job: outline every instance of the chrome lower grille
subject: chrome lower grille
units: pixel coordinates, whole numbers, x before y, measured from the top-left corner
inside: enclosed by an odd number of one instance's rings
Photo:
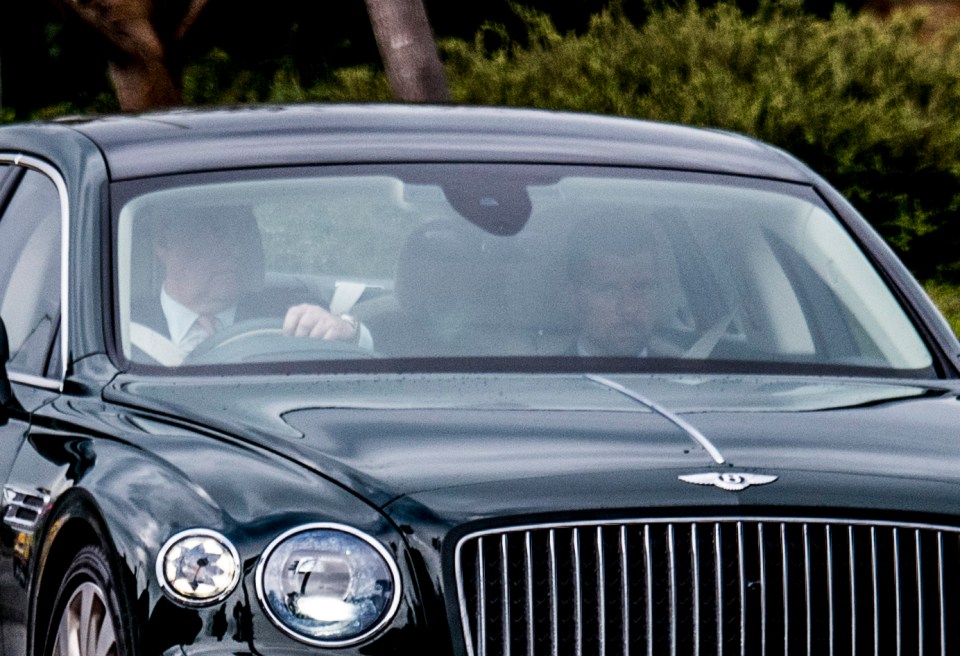
[[[724,518],[524,527],[472,535],[462,540],[456,553],[462,623],[468,650],[474,656],[660,655],[849,654],[960,654],[960,534],[953,527],[811,519],[803,520]]]

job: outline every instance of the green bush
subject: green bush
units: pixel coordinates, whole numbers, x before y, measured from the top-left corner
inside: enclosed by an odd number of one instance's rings
[[[201,58],[189,64],[184,70],[182,80],[184,103],[191,105],[226,105],[261,102],[267,98],[271,88],[271,80],[263,75],[237,67],[228,53],[220,49],[214,49]]]
[[[943,281],[929,281],[924,284],[927,293],[939,308],[946,318],[956,334],[960,336],[960,285]]]
[[[392,98],[385,74],[370,66],[345,68],[333,71],[327,79],[312,82],[305,87],[293,62],[281,62],[272,75],[263,75],[237,68],[227,53],[221,50],[213,50],[204,57],[188,66],[184,72],[184,101],[191,105],[222,105],[261,102],[361,102],[388,101]]]
[[[441,42],[454,97],[457,102],[531,106],[596,112],[736,130],[788,149],[834,183],[852,200],[922,278],[938,275],[960,277],[960,224],[954,216],[960,201],[960,36],[956,30],[935,41],[921,39],[922,15],[904,15],[886,21],[837,9],[827,21],[788,5],[768,5],[750,16],[728,3],[705,8],[692,4],[652,11],[643,25],[633,25],[614,8],[595,16],[585,34],[559,34],[546,15],[520,9],[529,31],[524,39],[512,39],[501,26],[487,25],[472,42],[448,40]]]

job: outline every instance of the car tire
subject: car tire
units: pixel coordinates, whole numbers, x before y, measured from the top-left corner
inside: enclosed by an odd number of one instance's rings
[[[80,550],[65,573],[56,595],[46,635],[45,656],[129,656],[133,654],[123,620],[131,615],[123,609],[105,551],[99,547],[87,546]]]

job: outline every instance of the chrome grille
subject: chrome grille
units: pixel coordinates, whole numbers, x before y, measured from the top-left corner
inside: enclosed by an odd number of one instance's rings
[[[956,527],[812,519],[715,519],[534,526],[470,535],[459,543],[456,562],[462,622],[468,651],[474,656],[519,656],[713,654],[724,656],[763,654],[960,654],[960,540]]]

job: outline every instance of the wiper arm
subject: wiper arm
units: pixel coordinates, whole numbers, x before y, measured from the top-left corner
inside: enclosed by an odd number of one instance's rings
[[[682,430],[702,448],[709,454],[716,464],[720,465],[725,464],[726,460],[714,444],[696,428],[674,413],[652,400],[633,390],[602,376],[587,373],[586,378],[590,380],[622,394],[646,406]]]

